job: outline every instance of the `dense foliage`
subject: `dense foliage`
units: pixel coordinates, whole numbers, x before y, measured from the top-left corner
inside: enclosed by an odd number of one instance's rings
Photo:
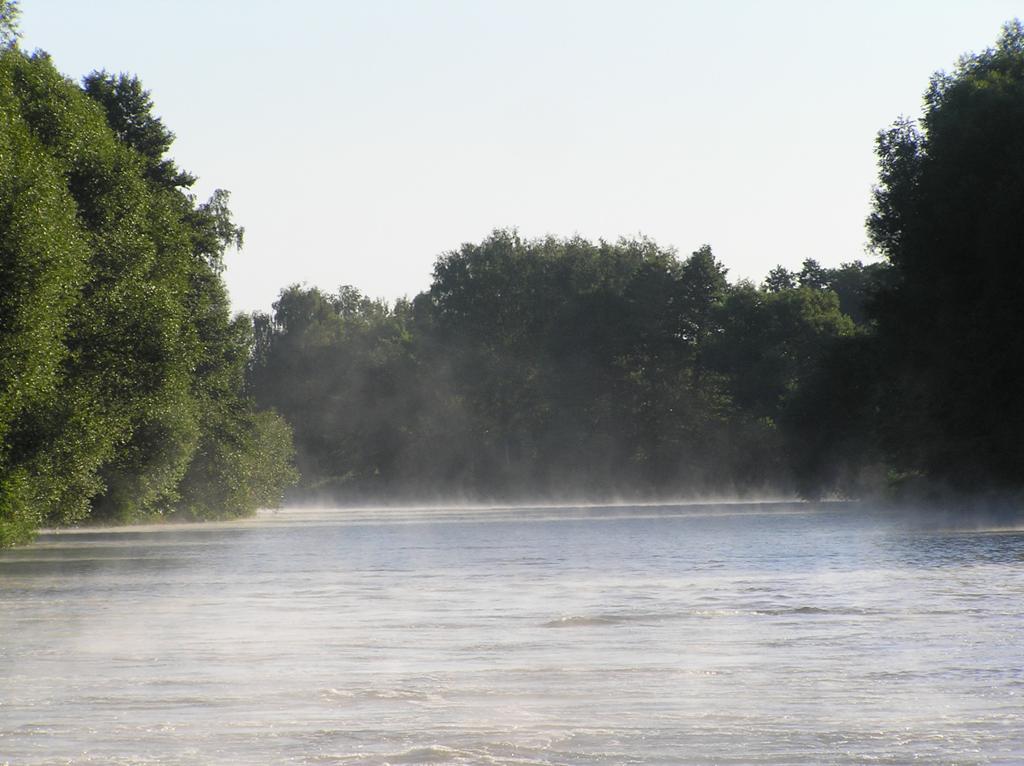
[[[877,246],[892,261],[897,279],[882,299],[879,321],[886,366],[899,384],[892,410],[900,411],[885,433],[891,459],[899,469],[950,483],[955,488],[972,491],[991,486],[1019,486],[1024,480],[1024,446],[1019,429],[1024,422],[1024,400],[1019,389],[1024,377],[1024,316],[1019,298],[1024,287],[1024,107],[1024,29],[1017,23],[1007,26],[996,48],[962,60],[953,74],[936,76],[930,86],[920,130],[901,123],[882,136],[879,143],[882,177],[870,229]]]
[[[1024,27],[1009,23],[996,46],[933,78],[920,125],[901,120],[877,140],[881,174],[868,231],[883,262],[826,268],[808,259],[798,272],[776,267],[761,286],[732,282],[707,245],[684,257],[649,240],[523,239],[507,230],[440,256],[427,291],[393,304],[368,298],[350,286],[333,293],[295,285],[283,290],[270,315],[231,318],[221,275],[224,250],[243,241],[221,190],[201,204],[188,192],[195,179],[165,156],[173,140],[137,79],[95,71],[79,87],[58,75],[45,54],[26,55],[17,49],[17,4],[0,0],[0,543],[25,541],[40,524],[95,519],[122,521],[158,515],[197,519],[242,515],[277,500],[292,481],[292,432],[301,479],[295,499],[370,501],[489,500],[773,492],[856,496],[881,490],[1011,494],[1024,489],[1024,399],[1017,392],[1024,375],[1024,228]]]
[[[347,286],[335,294],[294,286],[282,292],[273,316],[257,315],[257,347],[249,377],[259,404],[277,408],[294,427],[302,483],[297,497],[358,500],[450,498],[493,499],[761,491],[792,491],[788,440],[779,427],[800,384],[832,341],[858,332],[834,288],[842,283],[849,313],[863,312],[862,296],[876,268],[853,264],[829,271],[808,260],[802,273],[759,289],[748,283],[728,284],[725,270],[706,246],[683,259],[647,240],[591,243],[582,239],[522,241],[515,232],[499,231],[478,245],[467,245],[438,259],[429,291],[393,306],[368,299]]]
[[[892,266],[873,301],[878,331],[832,354],[805,395],[806,412],[816,425],[803,431],[819,446],[804,468],[808,482],[820,486],[873,465],[883,467],[891,484],[910,496],[974,497],[997,494],[1007,498],[1024,489],[1024,443],[1020,438],[1024,407],[1019,385],[1024,378],[1024,316],[1019,299],[1024,286],[1024,127],[1024,29],[1019,22],[1010,22],[994,48],[963,58],[952,73],[935,74],[925,97],[925,113],[918,126],[903,119],[879,136],[877,147],[881,175],[869,228],[874,245]]]
[[[259,413],[243,394],[244,372],[253,333],[248,318],[232,319],[219,271],[225,247],[240,243],[242,233],[231,222],[223,191],[201,204],[186,191],[194,179],[164,156],[174,137],[152,113],[152,101],[135,78],[96,72],[79,87],[58,74],[45,54],[25,55],[11,32],[0,55],[0,477],[0,545],[25,541],[40,524],[67,523],[87,518],[125,521],[158,514],[200,518],[243,514],[277,500],[290,477],[288,428],[274,414]]]
[[[335,295],[294,287],[283,292],[272,317],[258,316],[258,353],[249,372],[253,393],[262,404],[277,407],[295,425],[303,494],[362,499],[462,495],[473,498],[727,492],[761,490],[854,496],[881,491],[908,498],[1018,497],[1024,486],[1024,400],[1017,391],[1024,376],[1024,228],[1024,27],[1012,21],[994,48],[962,59],[954,71],[933,77],[920,124],[902,120],[878,137],[880,179],[867,229],[883,263],[826,269],[809,259],[797,273],[776,267],[761,286],[730,283],[707,247],[684,259],[645,240],[595,244],[578,239],[524,242],[508,231],[440,257],[428,292],[394,306],[368,300],[348,287]]]

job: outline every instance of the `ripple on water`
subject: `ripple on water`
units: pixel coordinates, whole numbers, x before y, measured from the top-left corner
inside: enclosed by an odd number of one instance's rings
[[[0,553],[0,764],[330,764],[445,763],[558,764],[1023,763],[1024,533],[936,532],[805,507],[641,508],[403,511],[383,520],[378,511],[284,513],[241,525],[46,535],[42,546]]]

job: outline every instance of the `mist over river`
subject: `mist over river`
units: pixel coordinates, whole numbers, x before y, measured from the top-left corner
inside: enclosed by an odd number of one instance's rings
[[[635,507],[276,512],[238,523],[44,533],[33,547],[0,551],[0,764],[865,764],[1021,764],[1024,755],[1024,532],[1000,528],[960,529],[898,521],[843,505],[725,504]]]

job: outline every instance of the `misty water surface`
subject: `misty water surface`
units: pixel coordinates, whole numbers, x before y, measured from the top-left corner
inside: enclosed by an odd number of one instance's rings
[[[1015,530],[926,530],[837,508],[769,505],[407,512],[291,511],[236,524],[45,534],[34,547],[0,553],[0,764],[305,764],[464,763],[537,764],[842,763],[1008,764],[1024,762],[1024,534]]]

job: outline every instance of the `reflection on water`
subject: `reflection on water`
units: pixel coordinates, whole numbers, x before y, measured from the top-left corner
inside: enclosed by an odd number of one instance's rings
[[[929,530],[833,507],[727,506],[389,511],[287,511],[236,524],[46,534],[36,546],[0,554],[0,764],[266,764],[502,763],[513,764],[860,763],[1024,764],[1024,532]]]

